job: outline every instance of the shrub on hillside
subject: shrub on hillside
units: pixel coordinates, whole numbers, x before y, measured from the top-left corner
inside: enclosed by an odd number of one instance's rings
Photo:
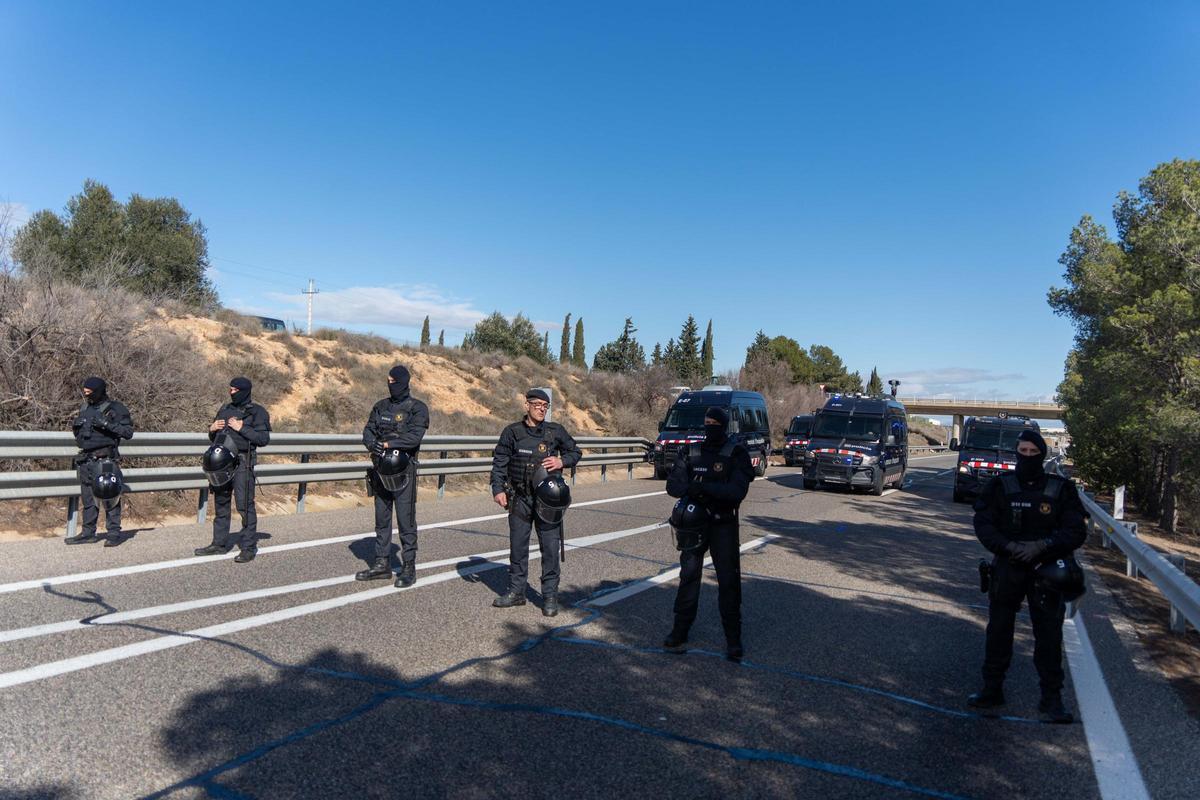
[[[270,410],[270,406],[291,390],[293,383],[292,372],[279,369],[251,357],[229,356],[208,368],[210,376],[210,386],[214,387],[224,402],[228,393],[228,383],[233,377],[242,376],[249,378],[253,384],[252,399]],[[210,388],[207,394],[212,394],[214,389]]]
[[[335,341],[348,351],[369,354],[383,354],[392,352],[398,349],[397,345],[384,337],[370,333],[366,334],[352,332],[342,329],[320,328],[313,333],[313,338],[326,341]]]

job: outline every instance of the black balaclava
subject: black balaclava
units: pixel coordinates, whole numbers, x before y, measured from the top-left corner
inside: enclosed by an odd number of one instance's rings
[[[394,380],[388,384],[390,396],[393,401],[399,401],[404,399],[409,395],[410,375],[409,370],[401,365],[395,365],[389,372],[389,377]]]
[[[1042,477],[1044,473],[1044,460],[1048,452],[1048,448],[1044,438],[1036,431],[1027,428],[1018,437],[1018,442],[1023,441],[1030,442],[1036,445],[1041,453],[1037,455],[1017,455],[1016,476],[1021,483],[1031,483]]]
[[[709,407],[705,413],[705,418],[714,420],[718,424],[705,424],[705,444],[718,446],[724,443],[729,419],[728,413],[722,407]]]
[[[92,376],[85,379],[83,383],[83,388],[89,389],[93,392],[87,396],[87,403],[94,405],[103,402],[106,398],[107,384],[101,377]]]
[[[237,377],[230,381],[230,386],[238,391],[231,393],[230,402],[236,406],[240,406],[249,403],[251,396],[252,383],[248,378],[242,377]]]

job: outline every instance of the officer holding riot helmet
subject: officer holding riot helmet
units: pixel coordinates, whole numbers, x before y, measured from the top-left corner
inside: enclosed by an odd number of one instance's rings
[[[681,448],[669,473],[666,487],[668,495],[681,499],[671,517],[680,557],[681,573],[674,609],[674,625],[663,643],[664,649],[682,653],[697,612],[705,552],[711,552],[718,582],[718,603],[726,641],[726,655],[730,660],[740,661],[744,653],[741,638],[741,600],[738,510],[755,476],[748,449],[727,437],[728,413],[722,407],[709,407],[705,413],[705,438],[701,443]]]
[[[410,373],[404,366],[396,365],[388,373],[389,397],[375,403],[363,431],[363,442],[372,455],[373,466],[368,478],[374,496],[376,541],[374,559],[370,567],[355,574],[356,579],[362,581],[391,577],[390,557],[393,507],[395,511],[401,544],[401,570],[395,582],[396,587],[410,587],[415,581],[415,565],[418,539],[415,510],[417,486],[417,458],[422,440],[429,426],[429,412],[426,404],[410,395]]]
[[[577,464],[582,454],[574,440],[562,425],[545,420],[551,399],[542,389],[531,389],[526,393],[525,418],[504,428],[495,449],[491,477],[491,489],[495,503],[508,510],[510,545],[509,587],[507,592],[494,600],[493,606],[503,608],[525,605],[530,532],[536,526],[542,555],[541,582],[544,616],[554,616],[559,612],[558,590],[562,541],[562,511],[569,502],[569,494],[560,472]]]
[[[118,448],[120,440],[132,438],[134,432],[130,414],[126,406],[107,397],[107,383],[101,378],[92,376],[84,380],[82,389],[85,400],[74,420],[72,430],[80,451],[74,461],[80,482],[82,514],[82,528],[79,534],[64,539],[66,544],[94,543],[100,540],[97,531],[99,515],[98,498],[104,503],[106,522],[105,548],[122,543],[120,493],[122,488],[118,464],[120,459]]]
[[[252,382],[246,377],[237,377],[231,380],[229,387],[230,401],[221,407],[209,429],[209,438],[214,444],[203,457],[203,466],[210,479],[215,503],[212,544],[194,551],[196,555],[211,555],[226,552],[233,543],[230,539],[231,505],[235,500],[242,524],[237,543],[240,551],[234,562],[245,563],[253,560],[257,552],[257,523],[254,470],[257,449],[269,444],[271,428],[269,413],[264,407],[251,401]]]
[[[1006,704],[1002,685],[1012,657],[1015,618],[1024,600],[1028,599],[1035,641],[1034,662],[1039,675],[1041,692],[1039,711],[1045,721],[1066,724],[1074,720],[1063,704],[1062,629],[1066,603],[1079,597],[1084,591],[1082,572],[1072,554],[1086,539],[1085,512],[1073,483],[1057,475],[1047,474],[1043,465],[1048,449],[1040,433],[1025,429],[1018,438],[1016,471],[993,478],[975,504],[974,526],[978,539],[994,556],[989,569],[985,562],[980,567],[989,591],[989,619],[987,627],[982,689],[968,698],[969,706],[988,710]]]

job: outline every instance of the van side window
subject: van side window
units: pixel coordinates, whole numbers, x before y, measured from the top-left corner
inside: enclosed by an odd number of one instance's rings
[[[769,432],[769,425],[766,410],[762,408],[756,409],[758,419],[758,430],[765,434]]]

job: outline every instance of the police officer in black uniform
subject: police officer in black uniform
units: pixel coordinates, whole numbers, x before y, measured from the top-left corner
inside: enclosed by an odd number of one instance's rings
[[[375,510],[375,559],[369,568],[356,573],[357,581],[391,577],[390,558],[393,505],[395,510],[402,548],[400,572],[395,582],[396,587],[410,587],[415,581],[415,565],[418,537],[415,511],[417,487],[417,458],[422,440],[429,426],[429,412],[426,404],[410,395],[410,372],[403,365],[396,365],[388,373],[389,397],[375,403],[363,431],[363,444],[374,455],[381,455],[388,450],[400,450],[409,456],[407,480],[402,489],[393,493],[380,484],[372,470],[371,476]]]
[[[252,382],[246,377],[237,377],[231,380],[229,388],[230,401],[219,409],[209,431],[209,440],[216,441],[219,437],[238,453],[238,465],[232,481],[224,486],[213,489],[215,512],[212,544],[194,551],[196,555],[210,555],[226,552],[232,544],[230,540],[231,501],[235,501],[243,527],[238,535],[239,555],[234,559],[238,564],[253,561],[257,552],[257,517],[255,505],[255,485],[254,470],[257,449],[269,444],[271,428],[269,413],[264,407],[251,401]]]
[[[1003,682],[1012,657],[1015,618],[1024,600],[1028,599],[1035,641],[1034,662],[1039,675],[1041,692],[1039,710],[1047,722],[1069,723],[1074,720],[1063,704],[1062,629],[1066,605],[1061,593],[1049,590],[1035,579],[1037,565],[1059,558],[1068,558],[1086,539],[1085,512],[1073,483],[1043,469],[1048,447],[1038,431],[1026,430],[1019,435],[1016,471],[993,478],[975,504],[974,526],[978,539],[994,556],[990,573],[989,606],[982,689],[968,698],[968,705],[987,710],[1004,704]]]
[[[700,547],[680,552],[681,573],[674,609],[674,625],[662,645],[672,652],[682,652],[697,613],[705,552],[711,552],[718,582],[718,604],[726,640],[726,655],[731,660],[738,661],[744,656],[741,635],[741,599],[738,509],[755,477],[748,449],[727,437],[728,413],[722,407],[709,407],[705,413],[705,438],[701,444],[680,448],[667,479],[667,494],[677,498],[687,497],[707,507],[713,518]]]
[[[82,528],[79,534],[64,539],[66,544],[94,543],[101,539],[97,534],[99,507],[93,493],[93,480],[106,458],[118,463],[120,459],[118,448],[120,440],[132,438],[134,432],[130,413],[125,405],[107,396],[107,384],[102,378],[93,376],[85,379],[82,390],[85,400],[71,427],[80,453],[74,458],[80,483],[82,506]],[[121,530],[121,500],[119,496],[104,500],[106,523],[105,547],[118,546],[124,539]]]
[[[509,575],[510,585],[507,592],[493,601],[493,606],[503,608],[524,605],[527,580],[530,528],[536,526],[542,555],[541,586],[543,601],[542,614],[555,617],[559,609],[557,596],[560,568],[561,522],[549,524],[534,512],[535,474],[540,476],[539,467],[548,474],[558,473],[577,464],[582,454],[572,437],[560,424],[545,421],[550,401],[549,395],[541,389],[530,389],[526,394],[526,415],[522,420],[505,427],[495,448],[491,477],[491,490],[496,503],[509,511],[510,555]]]

